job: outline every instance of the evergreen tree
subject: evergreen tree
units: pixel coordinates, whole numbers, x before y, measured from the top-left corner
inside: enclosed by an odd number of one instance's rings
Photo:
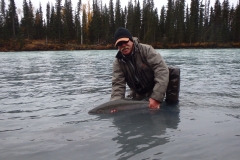
[[[15,38],[18,30],[19,28],[18,15],[17,17],[16,10],[15,2],[14,0],[10,0],[10,1],[6,17],[6,29],[8,29],[7,34],[9,33],[9,36],[12,36],[12,38]]]
[[[57,25],[57,19],[54,6],[51,7],[51,12],[49,26],[49,30],[50,34],[49,34],[51,39],[55,44],[56,42],[56,40],[58,36],[56,35],[58,35],[58,31],[59,27]]]
[[[89,38],[91,42],[91,43],[96,44],[102,43],[100,42],[102,41],[101,38],[102,34],[101,29],[99,26],[101,26],[101,19],[100,12],[100,8],[98,4],[98,0],[94,0],[93,3],[93,15],[91,23],[90,21],[89,30]]]
[[[142,29],[141,33],[143,38],[143,41],[146,43],[154,43],[155,41],[155,32],[156,28],[154,28],[158,26],[158,24],[154,21],[155,19],[154,5],[153,0],[144,0],[143,3],[142,21]]]
[[[158,41],[161,42],[165,42],[165,35],[166,37],[165,32],[165,16],[166,18],[165,12],[166,14],[165,8],[166,7],[162,6],[160,14],[159,27],[159,37]]]
[[[120,0],[116,0],[115,11],[115,24],[116,28],[115,29],[119,28],[117,27],[122,27],[123,26],[122,21],[121,11],[121,7]]]
[[[102,13],[102,17],[101,15],[102,19],[102,27],[103,39],[105,39],[105,43],[112,43],[111,41],[112,37],[109,36],[110,32],[109,16],[109,11],[105,3]]]
[[[240,2],[239,2],[236,8],[233,21],[234,21],[233,24],[234,22],[233,27],[233,38],[234,42],[240,42]]]
[[[167,41],[173,43],[174,41],[174,4],[173,0],[168,0],[167,9],[168,7],[166,17],[165,28]]]
[[[141,21],[141,10],[139,0],[136,1],[136,0],[135,1],[135,3],[133,13],[133,26],[135,26],[133,30],[132,29],[132,34],[137,37],[140,37],[140,33]]]
[[[48,2],[46,6],[46,32],[45,30],[46,38],[46,45],[48,42],[48,38],[50,35],[50,3]]]
[[[141,28],[139,26],[135,26],[134,23],[134,9],[133,5],[132,0],[130,0],[128,3],[127,13],[127,17],[126,28],[130,31],[132,35],[135,35],[134,31],[136,27],[137,27]],[[124,27],[123,25],[122,27]]]
[[[210,0],[205,0],[204,11],[204,23],[203,32],[201,38],[202,41],[205,42],[209,39],[210,28],[209,25],[209,14]]]
[[[234,27],[234,18],[235,10],[233,4],[230,10],[229,17],[229,30],[230,28],[229,34],[229,38],[230,40],[228,41],[233,42],[234,32],[233,34],[234,29],[233,25]]]
[[[1,0],[0,5],[0,27],[3,27],[3,23],[5,19],[5,1],[3,0]]]
[[[199,0],[191,0],[190,16],[190,34],[189,32],[190,36],[190,43],[195,42],[197,42],[198,38],[198,29],[199,25],[198,27],[199,15]]]
[[[123,11],[123,9],[121,9],[121,26],[124,26],[125,28],[126,16],[126,12],[127,14],[126,10],[126,6]]]
[[[176,33],[175,37],[177,38],[177,43],[182,43],[184,39],[184,31],[185,27],[184,22],[184,8],[185,0],[177,0],[175,4],[176,4],[175,15],[176,13]]]
[[[4,19],[5,17],[5,5],[6,5],[4,0],[1,0],[0,7],[1,5],[0,11],[0,15],[1,19]]]
[[[152,14],[153,18],[153,22],[151,28],[153,29],[152,32],[153,36],[152,37],[151,43],[156,43],[159,35],[158,36],[159,21],[158,12],[157,8],[155,8]]]
[[[187,5],[186,9],[186,13],[185,18],[186,16],[185,25],[185,35],[184,40],[186,43],[190,43],[190,33],[189,35],[190,31],[190,17],[188,5]]]
[[[82,4],[81,0],[79,0],[77,4],[77,8],[76,11],[77,9],[75,16],[75,25],[76,29],[75,27],[76,37],[77,43],[80,43],[81,41],[81,22],[80,18],[81,4],[82,6],[81,2]]]
[[[109,3],[109,17],[110,15],[109,20],[110,28],[110,32],[109,36],[112,37],[112,40],[116,29],[115,28],[114,12],[114,11],[113,7],[114,9],[113,4],[113,0],[110,0]]]
[[[42,14],[43,15],[42,11],[41,2],[39,5],[39,9],[37,9],[35,17],[35,24],[34,22],[35,30],[35,39],[42,39],[44,35],[43,36],[44,31],[43,24],[43,18]]]
[[[33,6],[31,0],[29,0],[29,12],[28,16],[29,14],[28,20],[27,20],[29,25],[29,29],[28,34],[29,32],[28,36],[28,39],[33,38],[34,32],[34,19]]]
[[[208,42],[215,42],[215,33],[214,18],[215,17],[214,14],[213,7],[211,7],[210,9],[210,13],[209,28],[209,37]]]
[[[33,7],[31,1],[29,1],[29,3],[25,0],[23,0],[23,18],[21,20],[21,24],[22,34],[25,36],[23,37],[29,38],[27,39],[33,38],[33,34],[34,22]]]
[[[85,3],[82,7],[82,40],[84,44],[88,44],[88,25],[87,14],[86,9],[86,5]]]
[[[197,41],[200,42],[204,41],[203,40],[203,38],[204,32],[203,34],[204,30],[204,7],[203,9],[204,5],[202,4],[202,0],[200,3],[199,12],[199,18],[198,22],[199,20],[198,25],[198,32],[196,33],[198,33],[197,37],[198,37]]]
[[[80,44],[81,40],[81,23],[79,18],[77,14],[78,13],[75,13],[74,24],[75,28],[74,29],[74,33],[76,33],[76,34],[75,38],[77,43]]]
[[[55,3],[56,7],[56,24],[55,22],[56,28],[55,27],[57,34],[58,38],[58,42],[62,41],[61,40],[62,30],[62,17],[61,12],[62,8],[61,3],[62,0],[56,0],[56,5]]]
[[[72,4],[71,0],[65,0],[64,6],[63,8],[63,12],[61,16],[62,16],[63,25],[63,29],[64,41],[68,42],[69,41],[75,37],[74,28],[73,17],[72,8]]]
[[[228,0],[224,0],[223,2],[222,9],[222,22],[221,20],[222,24],[222,35],[224,38],[223,37],[223,42],[229,42],[230,38],[230,34],[229,30],[230,31],[229,16],[229,10],[230,12],[229,6],[229,2]]]
[[[222,32],[222,11],[221,7],[222,8],[219,0],[216,0],[214,7],[214,17],[213,21],[214,25],[214,36],[213,40],[216,42],[221,42],[223,41]]]
[[[144,38],[147,33],[147,28],[148,18],[147,14],[148,12],[148,8],[146,0],[143,0],[142,15],[141,29],[140,38],[141,40],[145,41],[145,39]]]
[[[6,38],[5,35],[4,30],[5,18],[6,20],[5,13],[5,1],[3,0],[1,0],[0,5],[0,39],[2,39]]]
[[[75,12],[72,7],[72,0],[64,0],[64,6],[61,5],[62,0],[56,0],[55,6],[50,6],[49,1],[46,6],[46,19],[44,19],[42,9],[41,2],[38,7],[34,12],[31,0],[23,0],[23,16],[21,19],[20,28],[14,0],[9,0],[8,10],[5,10],[5,0],[0,0],[0,39],[3,40],[10,38],[17,38],[21,37],[31,39],[44,39],[44,28],[47,42],[48,38],[55,42],[57,39],[59,43],[74,41],[84,44],[101,44],[112,43],[113,37],[116,30],[119,26],[128,28],[132,35],[138,37],[142,42],[152,44],[157,42],[172,43],[181,43],[214,42],[227,43],[232,41],[236,42],[240,42],[240,11],[239,2],[236,7],[229,7],[229,0],[223,0],[222,4],[219,0],[215,0],[214,6],[210,8],[210,0],[191,0],[190,8],[187,4],[185,7],[185,0],[168,0],[167,6],[162,6],[159,17],[158,9],[154,7],[154,0],[142,0],[142,9],[138,0],[129,0],[128,5],[122,8],[120,0],[116,0],[115,7],[112,0],[109,1],[109,6],[102,4],[102,0],[92,0],[92,8],[89,0],[87,5],[83,5],[81,0],[78,0]],[[80,19],[80,12],[82,16]]]

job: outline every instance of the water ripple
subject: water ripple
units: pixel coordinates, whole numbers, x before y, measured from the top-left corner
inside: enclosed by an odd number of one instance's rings
[[[157,50],[163,57],[168,65],[178,66],[181,70],[181,79],[179,112],[167,111],[162,111],[157,114],[141,113],[117,114],[110,116],[100,116],[88,115],[89,110],[109,100],[111,92],[112,64],[115,59],[116,50],[103,51],[65,51],[33,52],[17,52],[1,53],[0,66],[0,131],[1,135],[0,142],[4,149],[0,151],[0,159],[46,159],[45,155],[49,155],[55,159],[96,159],[130,159],[177,159],[186,153],[203,155],[207,159],[213,159],[212,155],[219,155],[218,149],[213,146],[223,146],[232,152],[225,158],[239,157],[238,151],[239,141],[237,141],[239,129],[238,125],[239,121],[240,95],[240,63],[239,49],[210,49],[201,50],[193,49],[185,50],[177,49],[175,50]],[[219,159],[226,152],[222,152],[220,156],[214,159]]]
[[[16,128],[18,129],[5,130],[0,130],[0,132],[9,132],[21,130],[24,128]]]

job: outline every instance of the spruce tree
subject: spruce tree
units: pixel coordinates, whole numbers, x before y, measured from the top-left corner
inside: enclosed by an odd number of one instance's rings
[[[136,1],[136,0],[135,1],[135,6],[134,4],[133,15],[133,28],[135,28],[131,31],[134,36],[139,37],[140,37],[140,33],[141,21],[141,10],[139,0]]]
[[[189,31],[190,37],[190,43],[195,42],[197,42],[198,38],[198,29],[199,25],[198,27],[199,15],[199,0],[191,0],[190,16],[190,33]]]
[[[81,43],[81,33],[82,35],[81,30],[81,22],[80,17],[81,7],[82,3],[81,0],[79,0],[77,4],[76,12],[75,17],[75,25],[76,39],[78,44]]]
[[[15,38],[18,30],[19,28],[18,17],[16,13],[16,9],[15,2],[14,0],[10,0],[10,1],[6,18],[6,29],[8,30],[9,36],[12,36],[10,37]]]
[[[160,13],[159,28],[159,37],[158,41],[161,42],[166,42],[165,35],[166,37],[165,32],[165,19],[166,15],[165,6],[162,6]]]
[[[29,26],[28,31],[28,39],[32,39],[34,34],[35,34],[34,31],[34,19],[33,6],[31,0],[29,0],[29,9],[28,18],[27,22]]]
[[[140,40],[141,40],[145,42],[145,37],[147,33],[148,29],[147,27],[148,23],[148,15],[147,17],[148,11],[148,5],[146,1],[147,0],[143,0],[142,15],[141,29]]]
[[[110,32],[109,36],[112,37],[112,40],[116,29],[115,27],[114,12],[113,0],[110,0],[109,3],[109,17],[110,15],[109,19],[110,27]]]
[[[102,34],[101,30],[102,32],[100,25],[101,27],[101,20],[100,9],[99,4],[97,0],[94,0],[93,3],[93,12],[92,21],[90,22],[89,29],[89,38],[92,44],[97,44],[101,43],[102,39],[101,40]]]
[[[134,25],[134,7],[132,1],[133,0],[131,0],[128,2],[127,13],[127,17],[126,28],[131,32],[134,37],[134,34],[135,36],[134,31],[137,26]]]
[[[5,1],[3,0],[1,0],[0,5],[0,39],[2,39],[6,38],[5,35],[6,37],[4,30],[5,30],[4,25],[5,27],[5,19],[6,21],[5,12]]]
[[[74,30],[73,15],[72,10],[72,4],[71,0],[65,0],[64,6],[63,9],[63,13],[61,14],[63,23],[63,29],[64,41],[67,42],[73,39],[74,39],[75,35]]]
[[[177,43],[182,43],[184,39],[184,31],[185,27],[184,22],[184,8],[185,0],[177,0],[175,4],[176,25],[176,35],[175,35]]]
[[[198,32],[197,37],[198,37],[197,42],[202,42],[204,38],[203,35],[204,37],[204,32],[203,34],[204,30],[204,5],[202,4],[202,0],[200,3],[199,10],[199,15],[198,26],[198,30],[197,34]]]
[[[62,16],[61,12],[62,8],[61,4],[62,0],[56,0],[56,5],[55,3],[56,9],[56,20],[55,25],[56,29],[55,27],[57,34],[58,42],[61,42],[62,32]]]
[[[215,42],[215,33],[216,35],[215,30],[215,25],[214,20],[215,16],[214,15],[214,10],[212,6],[210,9],[210,13],[209,28],[209,37],[208,42]]]
[[[209,22],[209,14],[210,0],[205,0],[204,9],[204,25],[201,38],[202,42],[206,42],[209,38],[210,29]]]
[[[103,39],[106,41],[103,43],[107,44],[105,43],[111,43],[109,44],[113,43],[111,41],[112,37],[109,36],[110,32],[109,16],[109,11],[106,4],[105,4],[102,11],[102,17],[101,15],[102,19],[102,27]]]
[[[51,8],[50,22],[49,25],[49,30],[50,34],[49,34],[52,41],[52,42],[56,43],[58,36],[58,31],[59,27],[57,25],[57,19],[55,9],[53,5]]]
[[[82,7],[82,43],[87,44],[88,44],[88,25],[87,16],[86,5],[85,3]]]
[[[223,42],[229,42],[230,38],[230,36],[228,35],[230,35],[229,31],[230,31],[229,13],[230,11],[229,6],[229,2],[228,0],[224,0],[223,2],[222,9],[222,22],[221,20],[222,24],[222,35],[224,38],[223,37]]]
[[[121,7],[120,0],[116,0],[115,11],[115,24],[116,28],[114,29],[117,29],[119,27],[123,27],[122,24],[123,26],[122,22],[121,9]]]
[[[187,4],[186,8],[186,12],[185,17],[186,17],[185,24],[185,32],[184,36],[185,34],[184,38],[184,42],[188,43],[192,43],[191,42],[190,40],[191,40],[190,36],[189,32],[190,34],[190,19],[189,8]]]
[[[233,28],[233,36],[234,34],[233,38],[234,42],[240,42],[240,2],[239,2],[236,8],[233,21],[234,21]]]
[[[5,7],[6,3],[5,5],[5,0],[1,0],[0,7],[1,5],[0,11],[0,15],[1,19],[4,19],[5,17]]]
[[[167,41],[173,43],[174,41],[174,4],[173,0],[168,0],[167,8],[166,19],[165,25],[166,35]]]
[[[219,0],[216,0],[214,7],[214,17],[213,21],[214,25],[214,41],[217,42],[221,42],[223,41],[222,30],[222,9],[221,9],[222,7]]]
[[[41,3],[39,5],[39,9],[37,9],[35,16],[35,20],[34,24],[35,28],[35,34],[34,38],[37,39],[42,39],[44,36],[43,20],[43,14],[42,10]]]
[[[46,6],[46,20],[45,33],[46,37],[45,35],[46,39],[46,45],[48,43],[48,39],[50,36],[50,3],[48,2]]]

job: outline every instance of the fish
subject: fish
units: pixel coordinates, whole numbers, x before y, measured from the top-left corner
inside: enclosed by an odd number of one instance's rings
[[[148,107],[149,102],[144,100],[134,100],[120,99],[118,100],[110,101],[102,104],[92,109],[87,113],[92,114],[106,114],[113,113],[121,111],[131,110],[142,109],[147,109]]]

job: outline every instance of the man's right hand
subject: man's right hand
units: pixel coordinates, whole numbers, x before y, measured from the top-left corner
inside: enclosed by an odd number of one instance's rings
[[[147,106],[151,109],[160,109],[160,102],[154,99],[150,98],[149,99],[149,106]]]

